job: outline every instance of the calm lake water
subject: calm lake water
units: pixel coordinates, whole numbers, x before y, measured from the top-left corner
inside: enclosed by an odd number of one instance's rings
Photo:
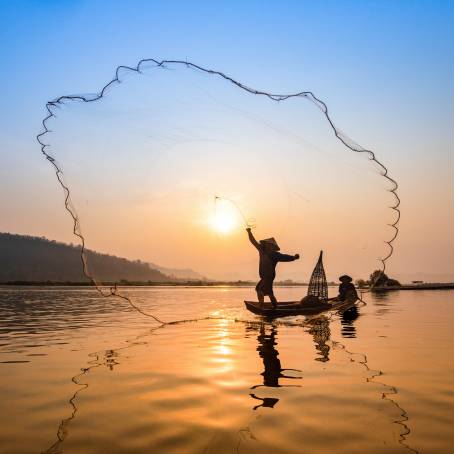
[[[139,306],[167,321],[212,318],[160,327],[118,299],[102,299],[90,288],[0,288],[0,453],[111,453],[115,452],[216,453],[362,453],[407,452],[442,453],[453,452],[454,440],[454,314],[454,291],[404,291],[365,297],[368,304],[346,314],[308,320],[301,316],[280,319],[283,323],[266,323],[243,308],[243,300],[254,298],[253,288],[137,288],[124,290]],[[278,288],[277,293],[281,299],[295,299],[304,295],[305,288]]]

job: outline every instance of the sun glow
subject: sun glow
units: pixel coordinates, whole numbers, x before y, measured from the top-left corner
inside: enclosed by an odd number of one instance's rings
[[[221,204],[217,207],[215,213],[211,219],[210,224],[213,229],[217,232],[223,234],[229,234],[233,232],[239,226],[239,222],[237,213],[231,207],[226,204]]]

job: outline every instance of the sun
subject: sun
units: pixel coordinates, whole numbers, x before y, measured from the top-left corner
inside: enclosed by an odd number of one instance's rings
[[[236,213],[230,207],[222,205],[223,206],[219,206],[210,221],[211,228],[217,232],[225,235],[230,233],[235,230],[238,226],[238,217]]]

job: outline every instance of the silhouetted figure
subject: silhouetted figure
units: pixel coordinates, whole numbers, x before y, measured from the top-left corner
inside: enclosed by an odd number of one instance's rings
[[[354,285],[350,276],[346,275],[339,276],[339,280],[341,283],[339,286],[339,294],[337,299],[341,301],[353,300],[353,301],[358,299],[357,291]]]
[[[299,259],[299,254],[289,255],[278,252],[280,249],[275,239],[271,238],[265,239],[257,242],[252,233],[251,229],[247,227],[247,230],[250,242],[255,246],[259,253],[260,260],[259,265],[259,270],[260,280],[256,287],[257,296],[260,303],[264,303],[264,297],[268,296],[274,308],[276,308],[277,302],[273,290],[273,284],[276,274],[276,266],[278,262],[290,262]]]

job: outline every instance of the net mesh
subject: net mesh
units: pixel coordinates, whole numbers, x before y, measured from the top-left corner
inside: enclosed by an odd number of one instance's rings
[[[209,278],[230,281],[251,277],[256,267],[256,256],[251,252],[244,230],[245,226],[256,226],[258,238],[275,236],[286,252],[315,256],[321,248],[330,251],[329,271],[359,276],[377,268],[377,258],[383,271],[391,254],[400,214],[396,183],[374,153],[355,143],[334,125],[325,103],[308,91],[289,94],[275,94],[251,88],[222,73],[184,61],[145,59],[133,67],[119,66],[113,79],[95,94],[61,96],[47,103],[47,115],[42,122],[43,130],[37,137],[42,153],[52,166],[64,193],[64,203],[72,221],[72,232],[80,241],[80,257],[84,275],[105,296],[114,295],[131,302],[114,284],[123,280],[132,282],[145,280],[136,272],[130,278],[122,267],[120,274],[103,268],[101,258],[86,249],[106,252],[135,261],[134,268],[147,268],[150,261],[171,268],[192,268]],[[280,269],[280,279],[296,280],[310,273],[309,265],[303,260]],[[236,217],[238,226],[228,237],[222,233]],[[211,228],[213,212],[217,228]],[[385,237],[388,249],[382,250]],[[65,176],[59,161],[64,163]]]
[[[318,260],[314,269],[311,276],[308,288],[308,296],[314,296],[319,298],[320,300],[325,301],[328,299],[328,287],[327,283],[326,276],[323,264],[323,251],[321,251]]]

